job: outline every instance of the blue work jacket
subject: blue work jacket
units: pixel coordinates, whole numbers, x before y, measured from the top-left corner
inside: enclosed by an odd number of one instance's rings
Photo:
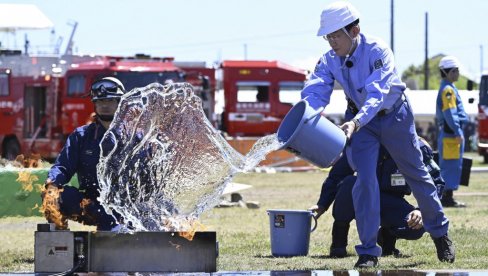
[[[90,124],[76,128],[74,132],[70,134],[62,150],[57,158],[55,163],[48,173],[48,178],[52,180],[59,188],[69,182],[76,172],[80,190],[85,190],[88,196],[97,198],[99,185],[97,178],[97,172],[96,167],[99,162],[100,152],[100,143],[106,130],[98,121]]]
[[[398,74],[394,64],[394,57],[392,52],[381,40],[360,34],[359,34],[357,47],[349,59],[353,64],[349,67],[345,65],[345,57],[340,57],[332,50],[324,54],[320,59],[301,93],[301,97],[307,101],[315,109],[328,105],[329,103],[335,80],[339,82],[344,89],[345,95],[358,107],[359,111],[354,118],[359,121],[360,126],[364,126],[380,111],[384,109],[390,109],[402,95],[406,87]]]
[[[454,84],[448,81],[443,79],[439,90],[436,102],[436,120],[439,125],[446,136],[463,136],[463,132],[462,125],[468,122],[468,117],[466,113],[458,91]]]

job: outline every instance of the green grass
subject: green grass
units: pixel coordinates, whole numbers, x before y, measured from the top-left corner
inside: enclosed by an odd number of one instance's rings
[[[343,259],[331,259],[327,257],[331,239],[332,215],[328,212],[318,220],[318,229],[311,234],[309,255],[305,257],[277,258],[271,256],[269,233],[269,220],[266,209],[291,209],[304,210],[316,203],[322,182],[327,172],[312,172],[310,173],[242,174],[235,177],[234,182],[252,184],[253,188],[240,192],[245,201],[260,201],[260,209],[250,209],[237,207],[227,208],[215,208],[202,216],[201,221],[209,230],[216,231],[220,249],[217,271],[248,271],[313,270],[351,270],[357,258],[354,251],[354,246],[358,241],[355,224],[351,225],[348,251],[350,256]],[[464,209],[445,209],[450,221],[450,235],[454,241],[457,249],[457,255],[455,264],[440,263],[437,259],[434,245],[427,233],[418,241],[400,240],[396,245],[407,257],[401,258],[385,257],[380,259],[381,270],[414,269],[428,270],[453,269],[488,269],[488,186],[487,181],[488,173],[472,173],[470,187],[462,187],[456,194],[458,199],[467,203],[469,207]],[[11,272],[33,271],[34,232],[37,223],[45,222],[41,217],[11,217],[0,219],[0,272]],[[92,228],[72,223],[71,230],[87,230]]]

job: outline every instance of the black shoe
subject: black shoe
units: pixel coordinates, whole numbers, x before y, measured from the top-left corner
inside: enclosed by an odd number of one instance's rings
[[[438,238],[433,238],[434,243],[436,247],[438,259],[442,262],[446,262],[453,263],[455,259],[455,248],[452,241],[450,239],[447,234],[444,235]]]
[[[443,207],[463,208],[466,207],[466,204],[461,202],[456,201],[453,197],[453,190],[445,190],[442,197],[441,202]]]
[[[331,247],[330,250],[330,257],[335,258],[345,258],[347,255],[346,247]]]
[[[396,248],[394,248],[390,251],[387,251],[382,253],[382,256],[394,256],[395,258],[399,258],[403,256],[401,252],[401,251]]]
[[[357,268],[369,268],[376,267],[378,264],[378,258],[375,256],[369,255],[363,254],[365,255],[359,255],[359,258],[354,267]]]
[[[453,199],[445,201],[441,200],[442,206],[448,208],[450,207],[455,208],[465,208],[466,206],[466,204],[462,202],[456,201],[456,200],[452,198]]]

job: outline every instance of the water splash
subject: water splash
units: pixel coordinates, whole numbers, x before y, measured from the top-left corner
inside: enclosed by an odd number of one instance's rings
[[[201,101],[193,92],[193,87],[186,83],[180,83],[165,85],[154,83],[143,88],[136,88],[123,97],[110,127],[103,138],[101,145],[102,154],[97,170],[101,190],[100,201],[105,208],[114,210],[133,225],[136,231],[184,231],[188,221],[195,220],[204,211],[216,205],[225,186],[236,173],[248,171],[258,165],[270,151],[278,149],[280,145],[274,134],[260,139],[245,157],[233,149],[207,119],[203,111]]]

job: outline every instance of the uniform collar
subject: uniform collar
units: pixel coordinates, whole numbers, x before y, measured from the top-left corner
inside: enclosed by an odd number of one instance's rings
[[[447,85],[453,86],[455,85],[451,82],[445,79],[442,79],[441,84],[442,86]]]
[[[364,43],[362,42],[364,37],[362,33],[359,33],[358,35],[357,44],[356,48],[351,56],[350,56],[349,60],[350,60],[354,63],[356,63],[360,61],[361,53],[362,55]]]

